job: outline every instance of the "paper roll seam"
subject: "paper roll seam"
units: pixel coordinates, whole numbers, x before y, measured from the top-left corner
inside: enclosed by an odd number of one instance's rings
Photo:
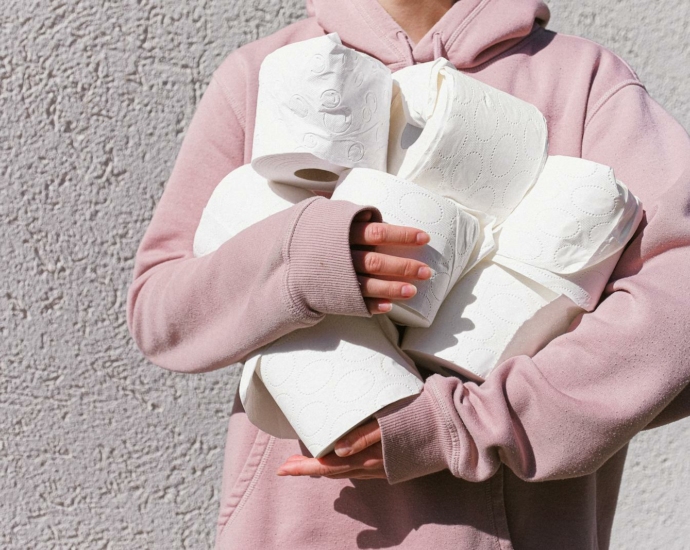
[[[620,230],[619,235],[610,237],[616,244],[609,253],[611,255],[627,247],[638,228],[644,216],[644,210],[641,201],[633,194],[629,190],[622,182],[617,181],[617,184],[622,187],[626,195],[630,196],[631,200],[626,202],[622,209],[621,215],[618,219],[617,226],[624,220],[625,224]],[[605,246],[609,243],[602,243],[601,247],[593,256],[599,255],[601,248],[612,248]],[[589,233],[595,229],[591,228]],[[630,202],[634,203],[631,207]]]

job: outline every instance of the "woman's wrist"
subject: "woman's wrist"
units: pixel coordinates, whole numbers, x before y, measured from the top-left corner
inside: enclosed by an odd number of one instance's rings
[[[430,388],[428,382],[421,393],[402,400],[388,406],[375,414],[380,429],[385,472],[390,485],[437,472],[448,468],[453,445],[450,432],[445,425],[445,421]]]
[[[375,221],[381,221],[381,213],[374,207],[357,205],[348,201],[332,200],[317,196],[300,212],[284,247],[284,253],[288,263],[286,287],[288,296],[298,315],[309,318],[320,317],[325,314],[362,316],[367,317],[371,316],[363,297],[352,259],[349,238],[352,221],[360,211],[370,210]]]

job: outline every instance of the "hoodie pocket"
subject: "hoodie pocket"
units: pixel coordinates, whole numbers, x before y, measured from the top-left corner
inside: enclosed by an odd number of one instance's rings
[[[221,503],[217,526],[216,541],[220,538],[224,530],[241,511],[250,497],[253,490],[265,466],[274,444],[275,438],[258,429],[256,435],[243,466],[232,487]]]
[[[504,470],[505,466],[501,465],[496,474],[488,480],[489,490],[488,496],[490,503],[494,526],[494,531],[497,538],[501,550],[514,550],[511,540],[508,524],[507,514],[504,496]]]

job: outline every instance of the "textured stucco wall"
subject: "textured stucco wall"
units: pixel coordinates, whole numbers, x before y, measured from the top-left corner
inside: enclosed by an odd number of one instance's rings
[[[212,71],[233,48],[271,32],[303,15],[303,1],[163,0],[4,0],[0,14],[0,313],[0,548],[85,548],[207,548],[212,544],[227,421],[237,377],[230,369],[193,377],[163,371],[142,358],[127,331],[124,308],[136,249],[161,193],[187,126]],[[590,37],[624,56],[639,73],[653,95],[689,128],[690,9],[686,0],[651,2],[644,0],[554,0],[551,28]],[[686,548],[690,535],[689,467],[685,456],[690,450],[690,421],[640,435],[632,444],[614,537],[614,548]]]

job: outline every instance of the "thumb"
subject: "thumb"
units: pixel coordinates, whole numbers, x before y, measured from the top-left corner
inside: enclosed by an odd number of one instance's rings
[[[353,430],[337,442],[334,449],[335,454],[340,457],[346,457],[357,453],[381,441],[381,433],[378,421],[375,419]]]

